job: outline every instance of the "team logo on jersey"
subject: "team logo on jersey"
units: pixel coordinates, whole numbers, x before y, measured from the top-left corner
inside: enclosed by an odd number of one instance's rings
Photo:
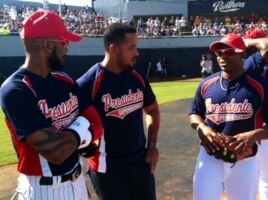
[[[49,108],[48,103],[46,99],[40,100],[38,103],[38,105],[43,114],[46,118],[50,118],[52,122],[52,126],[58,131],[60,131],[67,126],[75,119],[78,114],[78,101],[77,97],[70,93],[70,98],[66,101],[53,107]]]
[[[224,122],[240,120],[248,119],[249,118],[253,115],[253,111],[252,104],[248,102],[247,98],[241,103],[235,103],[235,98],[231,98],[231,102],[224,102],[220,104],[212,104],[211,102],[211,98],[207,98],[205,102],[206,105],[207,117],[209,119],[218,125]]]
[[[106,116],[111,116],[123,119],[129,114],[133,112],[138,109],[143,107],[143,92],[138,89],[136,90],[138,91],[133,93],[131,89],[130,89],[128,93],[129,94],[122,95],[121,97],[115,98],[113,99],[109,93],[103,95],[102,100],[104,103],[104,108],[105,112],[107,112]],[[109,112],[110,109],[114,109],[113,110]]]

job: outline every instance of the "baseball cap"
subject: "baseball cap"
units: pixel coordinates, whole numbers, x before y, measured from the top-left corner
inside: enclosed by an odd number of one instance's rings
[[[263,29],[256,28],[252,28],[254,29],[249,29],[249,30],[245,32],[244,38],[247,39],[251,39],[264,38],[266,37],[266,35],[265,31],[261,30]]]
[[[47,10],[43,10],[41,9],[35,12],[22,22],[22,30],[20,34],[20,35],[22,39],[37,39],[53,37],[59,37],[65,39],[69,41],[76,42],[80,41],[82,38],[82,36],[68,31],[64,25],[64,23],[60,17],[55,12]]]
[[[214,52],[218,49],[219,49],[222,44],[224,44],[230,47],[235,49],[237,53],[238,52],[242,52],[246,50],[246,46],[243,40],[240,36],[236,34],[231,33],[229,34],[228,34],[219,41],[217,41],[211,44],[210,46],[210,50],[213,52]]]

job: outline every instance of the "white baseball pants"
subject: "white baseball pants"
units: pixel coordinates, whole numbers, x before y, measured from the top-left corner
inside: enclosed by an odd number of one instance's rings
[[[88,193],[85,178],[83,173],[81,173],[78,178],[74,181],[68,181],[61,183],[61,177],[57,176],[53,177],[53,185],[39,185],[40,177],[38,176],[29,176],[22,174],[19,175],[18,182],[18,186],[11,200],[89,200]]]
[[[259,192],[260,200],[268,200],[268,140],[262,140],[260,145],[258,145],[258,149],[257,156],[259,163]]]
[[[197,160],[194,178],[193,179],[193,200],[220,200],[223,193],[226,192],[226,196],[228,200],[255,200],[257,196],[258,190],[258,160],[256,156],[247,158],[239,161],[232,167],[233,164],[224,162],[224,161],[216,159],[214,156],[209,156],[206,151],[202,146]]]

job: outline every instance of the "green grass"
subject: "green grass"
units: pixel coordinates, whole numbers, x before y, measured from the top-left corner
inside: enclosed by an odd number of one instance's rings
[[[151,83],[152,88],[157,98],[158,103],[160,104],[188,98],[192,98],[194,96],[196,88],[200,82],[198,81],[169,81],[167,82],[163,82]]]
[[[197,81],[173,81],[161,82],[151,83],[152,88],[157,98],[158,103],[160,104],[182,99],[191,98],[193,97],[196,89],[199,83],[198,79]],[[0,145],[0,166],[2,166],[12,164],[17,162],[17,159],[16,154],[13,147],[10,134],[7,127],[5,123],[4,116],[1,109],[0,110]]]
[[[0,166],[8,165],[9,164],[16,163],[17,161],[17,157],[11,140],[11,136],[5,123],[5,120],[4,115],[1,109],[0,110],[0,139]]]

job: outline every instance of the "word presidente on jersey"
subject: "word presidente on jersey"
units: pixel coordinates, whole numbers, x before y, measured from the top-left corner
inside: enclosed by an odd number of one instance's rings
[[[232,98],[230,103],[226,102],[224,102],[220,104],[212,104],[211,102],[211,98],[207,98],[209,99],[206,99],[206,109],[208,113],[207,119],[208,118],[216,124],[219,125],[219,124],[224,122],[237,120],[246,119],[250,118],[253,114],[253,110],[251,102],[250,104],[246,98],[243,103],[235,103],[235,98]]]
[[[134,111],[142,107],[143,105],[143,96],[144,98],[143,92],[138,89],[137,88],[137,92],[132,92],[131,88],[128,93],[129,94],[125,94],[118,98],[113,99],[109,93],[104,95],[103,94],[102,100],[104,103],[104,110],[109,113],[107,113],[106,116],[113,116],[122,119],[129,114]],[[114,111],[108,112],[110,108],[115,109]]]
[[[51,118],[52,122],[52,126],[56,128],[56,130],[60,130],[64,127],[69,124],[75,119],[79,112],[78,107],[78,100],[76,96],[71,93],[70,92],[70,97],[66,102],[62,102],[62,103],[51,108],[48,107],[48,104],[46,99],[40,100],[38,103],[38,105],[41,111],[46,118]]]

